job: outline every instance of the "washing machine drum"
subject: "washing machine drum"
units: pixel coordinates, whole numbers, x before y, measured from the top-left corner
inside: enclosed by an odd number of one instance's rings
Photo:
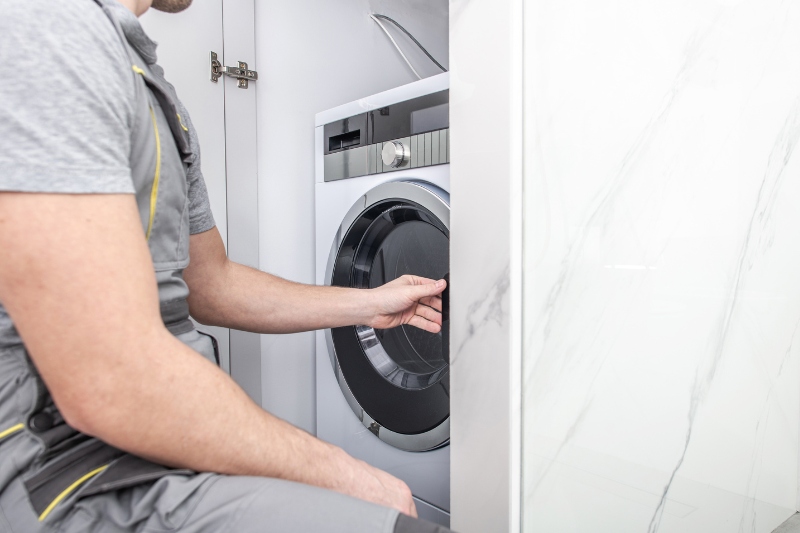
[[[449,440],[449,315],[447,305],[447,291],[443,296],[443,326],[440,333],[433,334],[409,325],[382,330],[360,325],[332,329],[327,332],[331,360],[340,386],[352,409],[366,427],[391,446],[410,451],[425,451],[445,445]],[[403,181],[385,183],[371,190],[354,205],[342,223],[329,260],[329,281],[334,287],[375,288],[407,274],[434,279],[449,278],[449,194],[428,183]]]

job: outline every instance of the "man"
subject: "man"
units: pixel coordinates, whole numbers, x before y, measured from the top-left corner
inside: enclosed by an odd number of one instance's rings
[[[175,12],[185,9],[192,0],[0,0],[0,62],[6,69],[0,84],[0,431],[0,529],[16,532],[139,531],[233,532],[292,531],[382,532],[446,531],[417,519],[411,493],[403,482],[262,411],[214,363],[213,343],[193,329],[188,314],[203,323],[257,332],[282,333],[358,324],[387,329],[405,323],[438,333],[444,281],[405,277],[373,290],[301,286],[228,261],[213,220],[199,166],[199,152],[189,118],[156,63],[155,48],[135,19],[150,7]]]

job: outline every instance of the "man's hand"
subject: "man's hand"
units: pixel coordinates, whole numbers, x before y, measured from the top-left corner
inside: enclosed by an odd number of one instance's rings
[[[350,463],[348,475],[341,477],[345,486],[335,487],[338,491],[364,500],[395,509],[412,517],[417,517],[416,507],[409,487],[402,481],[391,475],[364,462],[353,458],[343,453],[343,459]]]
[[[378,329],[387,329],[396,327],[404,324],[408,324],[432,333],[437,333],[441,331],[442,319],[442,304],[441,293],[446,289],[446,282],[442,280],[436,280],[410,275],[404,275],[380,287],[371,290],[370,293],[375,311],[375,317],[366,325]]]

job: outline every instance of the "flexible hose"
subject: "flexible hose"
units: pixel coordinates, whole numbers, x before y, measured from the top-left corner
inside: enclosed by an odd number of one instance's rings
[[[403,52],[398,45],[395,40],[380,21],[375,15],[370,14],[370,16],[381,28],[391,41],[394,46],[400,54],[405,62],[420,81],[422,78],[418,72],[414,68],[406,56]]]
[[[378,14],[371,15],[373,19],[378,18],[386,20],[392,23],[407,35],[424,53],[432,62],[444,72],[447,72],[447,69],[440,64],[426,49],[413,35],[395,20],[387,16]],[[396,42],[394,46],[397,46]]]

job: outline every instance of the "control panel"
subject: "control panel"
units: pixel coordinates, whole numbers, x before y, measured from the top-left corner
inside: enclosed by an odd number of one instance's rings
[[[445,90],[357,115],[324,125],[324,181],[332,181],[399,170],[449,163],[450,136],[449,131],[449,91]]]

